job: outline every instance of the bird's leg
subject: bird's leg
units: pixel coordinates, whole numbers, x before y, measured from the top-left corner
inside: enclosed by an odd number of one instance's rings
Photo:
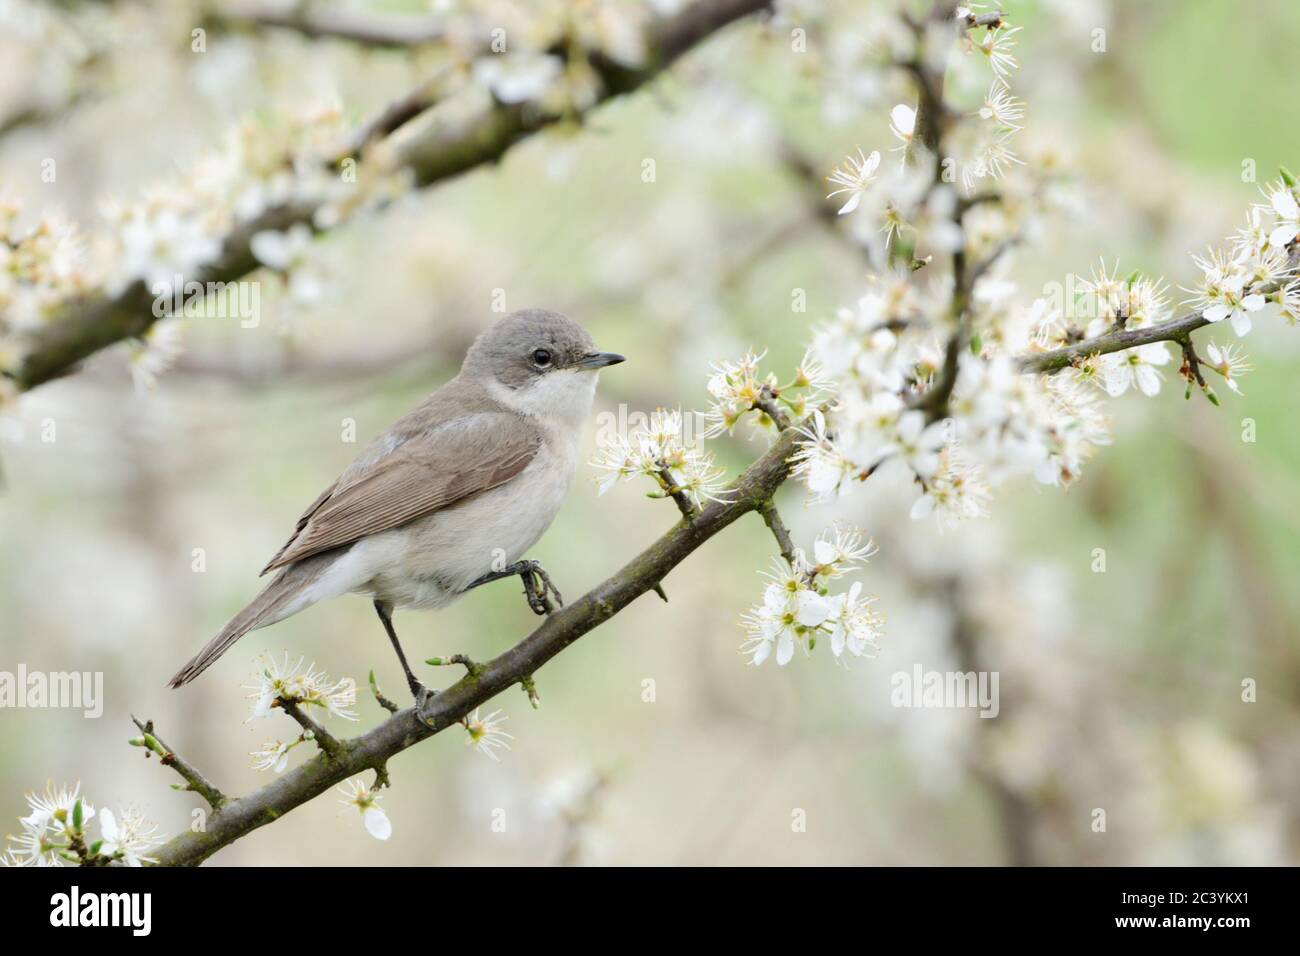
[[[415,676],[410,667],[400,644],[391,619],[392,605],[377,599],[374,603],[375,609],[390,639],[400,661],[408,681],[408,685],[416,701],[417,707],[422,707],[426,700],[436,693],[425,687]]]
[[[529,605],[535,613],[542,615],[550,613],[553,609],[547,594],[554,596],[556,605],[563,607],[564,603],[561,595],[548,574],[537,561],[523,560],[509,565],[501,570],[489,572],[472,582],[465,590],[469,590],[490,582],[518,575],[522,580]]]

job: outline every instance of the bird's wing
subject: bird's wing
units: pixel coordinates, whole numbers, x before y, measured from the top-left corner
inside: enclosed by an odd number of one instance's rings
[[[338,479],[327,488],[310,504],[297,521],[294,532],[285,543],[261,571],[259,576],[264,575],[273,568],[279,566],[280,559],[291,547],[316,511],[332,496],[342,483],[342,479]]]
[[[518,416],[494,412],[468,414],[413,436],[360,472],[352,469],[313,504],[301,518],[294,535],[264,569],[264,573],[324,551],[350,544],[365,536],[391,529],[500,485],[522,472],[536,455],[543,438],[536,426]]]

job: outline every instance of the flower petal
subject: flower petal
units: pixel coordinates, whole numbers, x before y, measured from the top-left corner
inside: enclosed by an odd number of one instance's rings
[[[1161,385],[1159,374],[1150,365],[1140,365],[1135,368],[1135,376],[1138,387],[1147,397],[1153,397],[1159,393]]]
[[[1289,189],[1279,189],[1270,196],[1271,205],[1280,218],[1286,220],[1297,220],[1300,216],[1300,208]]]
[[[892,108],[890,115],[894,127],[902,134],[909,136],[913,133],[915,122],[915,110],[904,104],[899,104]]]
[[[366,829],[375,839],[386,840],[391,836],[392,830],[391,822],[383,810],[371,805],[363,811],[363,821]]]
[[[781,634],[778,640],[776,660],[779,666],[784,666],[792,659],[794,651],[794,639],[793,634],[789,629],[785,629]]]

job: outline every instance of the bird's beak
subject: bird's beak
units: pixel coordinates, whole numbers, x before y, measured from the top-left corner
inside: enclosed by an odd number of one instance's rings
[[[575,363],[575,368],[594,370],[624,362],[625,356],[610,352],[593,352],[585,355]]]

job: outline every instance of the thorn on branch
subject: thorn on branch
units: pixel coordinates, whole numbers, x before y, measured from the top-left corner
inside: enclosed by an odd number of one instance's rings
[[[175,770],[185,781],[185,786],[178,789],[196,792],[207,802],[214,812],[218,812],[228,799],[224,794],[207,780],[201,773],[169,747],[155,734],[152,720],[142,722],[132,714],[132,720],[143,736],[130,740],[131,745],[145,747],[147,756],[150,751],[157,754],[162,764]]]
[[[525,692],[533,709],[540,709],[540,696],[537,690],[533,675],[530,674],[520,679],[520,686]]]
[[[792,538],[771,498],[767,498],[762,501],[758,509],[765,523],[770,530],[777,542],[782,556],[793,569],[795,565],[795,551]]]
[[[1220,403],[1216,395],[1205,379],[1201,370],[1202,359],[1196,353],[1193,341],[1189,335],[1183,335],[1178,341],[1182,351],[1183,361],[1179,373],[1187,382],[1187,388],[1185,394],[1185,399],[1189,399],[1193,381],[1197,384],[1211,403],[1218,406]]]

